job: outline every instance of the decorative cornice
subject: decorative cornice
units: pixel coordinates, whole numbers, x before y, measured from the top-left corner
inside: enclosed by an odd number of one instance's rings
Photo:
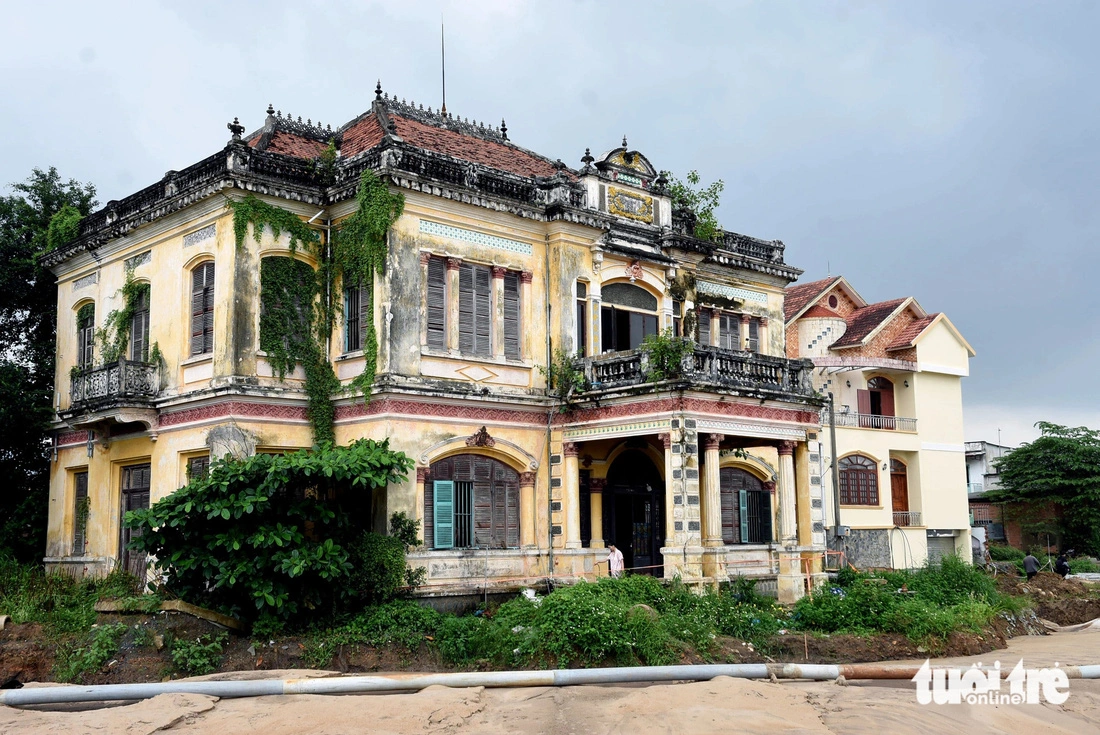
[[[578,445],[573,442],[565,442],[563,445],[563,455],[566,457],[578,457]]]
[[[532,487],[536,484],[537,473],[533,471],[529,471],[525,472],[519,473],[519,487]]]
[[[778,452],[780,456],[792,456],[795,448],[795,442],[787,440],[785,440],[779,443]]]
[[[724,435],[716,433],[708,433],[703,443],[705,451],[718,451],[722,440],[724,439]]]
[[[416,468],[416,481],[418,484],[422,484],[427,481],[430,474],[430,468],[421,466]]]

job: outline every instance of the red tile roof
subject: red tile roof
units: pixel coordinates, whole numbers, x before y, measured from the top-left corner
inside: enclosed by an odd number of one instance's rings
[[[846,317],[847,327],[845,334],[829,347],[834,348],[857,346],[903,303],[907,299],[901,298],[868,305],[852,312]]]
[[[270,152],[302,158],[317,158],[326,147],[325,143],[288,132],[277,130],[272,135],[266,150]]]
[[[840,276],[827,278],[812,282],[790,286],[785,289],[784,305],[785,315],[785,321],[789,321],[800,311],[827,289],[831,285],[840,280]]]
[[[342,157],[350,157],[369,149],[377,145],[382,141],[384,134],[375,114],[368,114],[343,132],[341,150]]]
[[[904,349],[913,346],[913,342],[932,322],[940,314],[936,313],[915,320],[904,329],[886,349],[889,351]]]
[[[843,318],[837,313],[819,305],[814,305],[801,315],[804,318],[816,317],[833,318]]]
[[[547,177],[556,173],[557,169],[550,161],[537,157],[516,147],[421,123],[392,113],[390,117],[395,124],[397,134],[407,142],[415,146],[526,177]]]

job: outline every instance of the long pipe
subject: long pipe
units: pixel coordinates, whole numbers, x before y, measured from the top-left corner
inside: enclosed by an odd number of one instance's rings
[[[786,664],[689,665],[534,671],[467,672],[421,675],[358,676],[280,680],[218,681],[187,681],[89,686],[60,686],[0,691],[0,704],[14,706],[79,702],[140,700],[167,693],[188,693],[227,698],[297,694],[356,694],[417,691],[431,686],[500,688],[682,681],[705,681],[721,676],[748,679],[797,679],[827,681],[839,679],[912,679],[922,667],[914,665],[855,664],[851,665]],[[1060,667],[1069,679],[1100,679],[1100,665]]]

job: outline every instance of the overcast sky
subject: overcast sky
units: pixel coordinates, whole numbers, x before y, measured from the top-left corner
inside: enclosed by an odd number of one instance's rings
[[[216,151],[228,140],[227,122],[237,115],[250,131],[262,125],[266,105],[336,126],[368,109],[378,77],[387,91],[435,108],[440,103],[439,28],[441,13],[447,26],[447,107],[456,115],[498,124],[503,116],[514,142],[577,167],[586,146],[599,153],[618,144],[623,134],[658,167],[727,183],[718,216],[725,228],[787,243],[787,262],[805,270],[803,281],[843,273],[868,301],[912,295],[929,311],[945,311],[978,352],[964,386],[968,440],[1030,441],[1035,420],[1100,426],[1098,264],[1100,147],[1097,143],[1100,4],[1067,2],[609,2],[358,2],[23,3],[6,5],[0,25],[0,183],[22,180],[38,165],[98,186],[100,204],[125,196]]]

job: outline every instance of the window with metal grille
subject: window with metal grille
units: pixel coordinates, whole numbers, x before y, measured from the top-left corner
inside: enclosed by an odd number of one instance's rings
[[[753,543],[768,543],[772,541],[772,527],[771,494],[764,486],[762,481],[750,473],[739,468],[721,468],[720,473],[720,493],[723,543],[728,544]]]
[[[491,272],[489,268],[466,263],[462,263],[459,268],[459,348],[462,353],[471,355],[488,356],[492,355],[491,336],[492,303],[491,288]]]
[[[148,508],[150,503],[151,471],[151,464],[122,467],[121,498],[121,510],[124,519],[127,512]],[[122,524],[120,541],[123,569],[140,579],[145,580],[148,559],[144,553],[129,549],[130,542],[143,534],[140,528],[129,528]]]
[[[426,310],[427,328],[427,346],[435,348],[446,349],[447,301],[446,267],[444,259],[432,256],[429,260],[427,270]]]
[[[879,503],[877,466],[875,462],[869,458],[861,455],[853,455],[840,459],[838,463],[840,486],[840,503],[847,505],[872,505],[877,506]]]
[[[89,510],[88,491],[88,474],[85,470],[74,474],[74,511],[73,534],[72,555],[79,556],[83,555],[85,548],[87,523]]]
[[[345,352],[352,352],[361,349],[360,307],[361,301],[361,292],[358,285],[345,289]]]
[[[189,458],[187,466],[187,479],[190,480],[205,478],[209,473],[210,459],[209,455],[205,455]]]
[[[587,356],[587,322],[588,318],[587,299],[587,285],[583,282],[577,282],[576,310],[575,316],[576,322],[576,340],[575,347],[577,356],[582,357]]]
[[[191,330],[191,355],[207,354],[213,352],[214,324],[214,285],[215,267],[213,262],[205,262],[192,269],[192,290],[191,309],[192,313]]]
[[[138,291],[134,301],[134,311],[131,323],[130,348],[130,360],[144,362],[149,360],[150,298],[150,287],[146,285]]]
[[[430,480],[426,489],[424,507],[424,529],[426,545],[432,548],[519,548],[519,474],[503,463],[486,456],[467,454],[447,458],[433,464],[430,469]]]

